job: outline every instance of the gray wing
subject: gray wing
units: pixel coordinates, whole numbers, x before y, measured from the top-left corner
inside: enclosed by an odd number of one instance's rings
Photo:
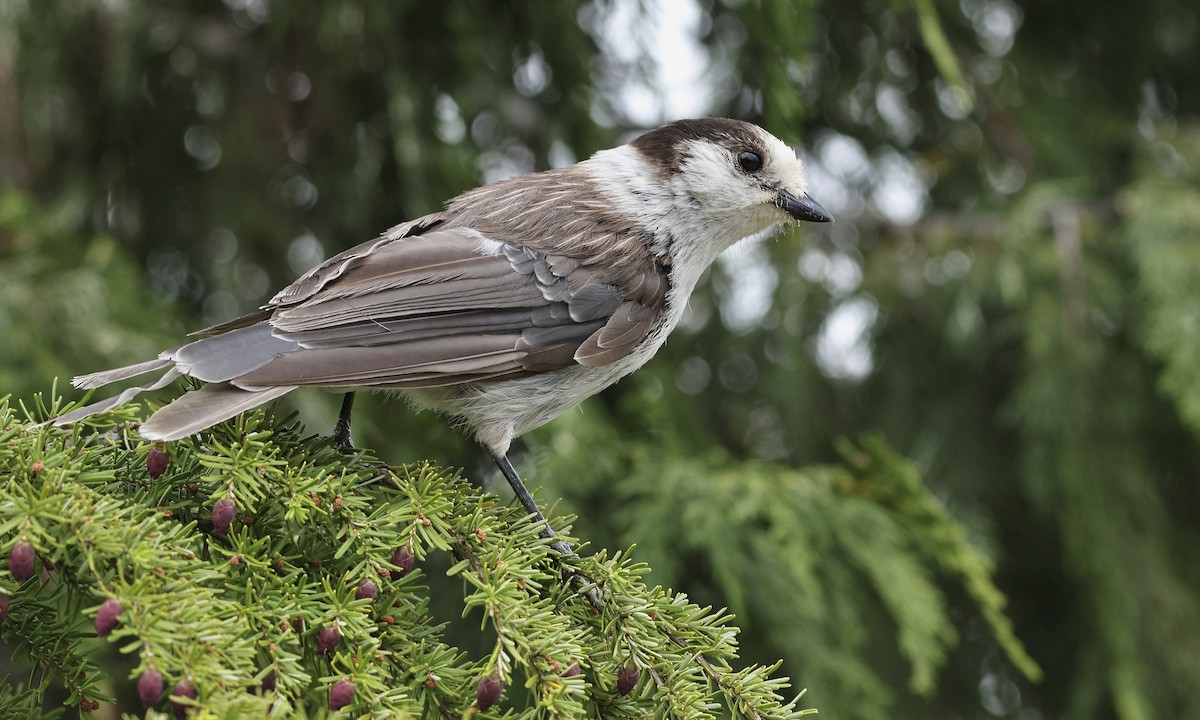
[[[396,227],[383,237],[337,255],[298,279],[258,312],[203,331],[212,335],[163,353],[156,360],[76,378],[75,385],[89,388],[165,369],[161,379],[76,410],[55,420],[56,424],[76,422],[184,374],[209,383],[159,410],[142,428],[143,437],[160,440],[180,439],[303,386],[414,388],[521,377],[575,365],[599,367],[624,358],[648,336],[666,301],[667,273],[651,256],[628,255],[618,269],[567,256],[548,242],[546,249],[529,248],[493,233],[490,238],[468,228],[424,232],[442,222],[436,215]]]
[[[575,365],[602,366],[626,356],[647,336],[666,299],[666,275],[652,262],[641,272],[612,277],[583,260],[554,255],[466,229],[435,230],[411,237],[388,236],[357,247],[323,264],[277,295],[266,321],[192,343],[174,353],[180,371],[208,382],[226,382],[246,390],[310,385],[340,387],[424,387],[525,376]]]

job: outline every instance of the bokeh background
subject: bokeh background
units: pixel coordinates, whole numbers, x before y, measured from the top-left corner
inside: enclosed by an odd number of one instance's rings
[[[524,440],[517,464],[556,512],[579,515],[575,531],[598,547],[637,546],[659,581],[737,613],[747,660],[776,660],[826,718],[1200,718],[1200,8],[1188,0],[1016,2],[1012,0],[795,2],[758,0],[284,1],[0,0],[0,392],[27,401],[75,374],[144,359],[197,328],[252,309],[317,261],[485,181],[573,162],[677,116],[724,115],[755,121],[798,148],[809,168],[812,194],[838,217],[835,226],[796,230],[724,257],[702,283],[683,325],[649,367]],[[869,435],[906,458],[993,567],[1016,633],[1045,674],[1033,683],[1008,661],[966,590],[926,553],[904,520],[845,511],[855,490],[816,488],[806,470],[840,461],[839,441]],[[378,396],[359,400],[355,439],[393,463],[431,458],[505,491],[480,451],[436,418],[413,416],[401,403]],[[331,428],[338,398],[314,390],[288,400],[314,432]]]

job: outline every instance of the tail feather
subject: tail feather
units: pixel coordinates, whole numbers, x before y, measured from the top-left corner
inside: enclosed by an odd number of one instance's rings
[[[250,313],[219,324],[189,333],[189,336],[213,336],[253,325],[269,318],[273,312],[273,308],[264,307]]]
[[[254,322],[255,314],[214,329],[228,331],[165,351],[156,359],[136,364],[76,377],[71,381],[77,388],[92,389],[167,368],[166,372],[155,381],[127,389],[118,395],[74,410],[54,419],[55,426],[73,423],[126,403],[141,392],[160,389],[182,375],[210,383],[197,390],[190,391],[158,411],[140,427],[142,436],[154,440],[176,440],[200,431],[290,392],[296,386],[270,387],[255,391],[232,386],[226,382],[258,368],[280,355],[297,347],[295,342],[273,338],[271,326],[263,322],[237,327],[244,322]]]
[[[173,362],[172,357],[174,350],[163,352],[157,359],[118,368],[112,369],[75,377],[71,382],[74,387],[82,389],[94,389],[112,383],[145,374],[165,367]]]
[[[167,441],[178,440],[205,429],[241,413],[257,407],[294,390],[295,386],[272,387],[259,391],[248,391],[226,384],[209,384],[199,389],[186,392],[183,396],[159,410],[141,426],[141,434],[145,439]]]
[[[180,376],[180,372],[176,368],[171,368],[158,379],[150,383],[129,388],[116,396],[102,400],[74,410],[54,419],[52,424],[58,426],[75,423],[80,421],[94,414],[100,413],[123,404],[142,392],[157,390],[166,386]],[[130,368],[122,368],[107,372],[115,373],[121,370],[126,370]],[[134,374],[142,374],[150,370],[145,370]],[[126,378],[134,375],[126,375]]]
[[[275,337],[271,326],[266,323],[259,323],[195,341],[174,350],[170,355],[185,375],[207,382],[223,383],[253,371],[272,361],[279,355],[295,350],[300,346],[296,342]]]

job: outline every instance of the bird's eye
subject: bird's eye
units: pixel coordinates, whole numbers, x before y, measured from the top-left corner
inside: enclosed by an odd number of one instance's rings
[[[762,159],[759,154],[749,151],[743,151],[737,156],[738,163],[742,170],[752,173],[761,169],[762,165]]]

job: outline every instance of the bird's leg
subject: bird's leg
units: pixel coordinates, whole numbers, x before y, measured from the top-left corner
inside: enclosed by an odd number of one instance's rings
[[[557,535],[550,527],[544,516],[506,455],[500,454],[491,455],[510,485],[526,512],[536,517],[543,525],[541,536],[548,538],[553,538]],[[555,541],[552,545],[556,551],[563,555],[569,556],[573,554],[573,550],[569,544],[563,541]]]
[[[330,439],[338,446],[349,449],[353,447],[351,436],[351,416],[355,393],[353,392],[346,392],[344,397],[340,412],[332,434]]]
[[[493,458],[506,478],[527,513],[535,516],[542,526],[541,536],[548,538],[557,537],[506,455],[502,454],[492,453]],[[595,582],[580,572],[563,569],[565,574],[569,574],[574,584],[584,591],[585,596],[597,613],[602,612],[603,606]],[[561,540],[557,540],[550,545],[563,557],[577,557],[569,543]]]

